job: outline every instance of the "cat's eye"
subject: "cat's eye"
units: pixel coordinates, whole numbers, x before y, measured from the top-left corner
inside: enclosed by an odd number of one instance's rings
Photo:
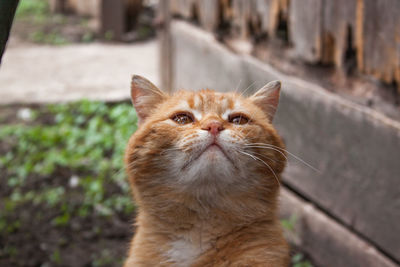
[[[193,116],[189,115],[191,114],[183,113],[179,113],[174,115],[173,115],[171,119],[177,123],[180,124],[186,124],[194,122]]]
[[[244,116],[246,115],[240,114],[234,114],[229,117],[229,122],[235,124],[240,125],[247,124],[249,121],[248,117]]]

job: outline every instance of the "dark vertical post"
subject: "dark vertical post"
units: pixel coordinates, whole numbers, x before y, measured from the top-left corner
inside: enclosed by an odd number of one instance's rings
[[[159,65],[161,82],[161,89],[169,92],[172,90],[173,82],[173,75],[172,50],[172,43],[170,29],[170,22],[171,18],[170,11],[170,0],[160,0],[158,7],[158,19],[159,29],[158,34],[160,49],[160,61]]]
[[[17,6],[19,1],[17,0],[1,0],[0,3],[0,63],[1,65],[1,60],[4,52],[13,20]]]
[[[123,35],[125,31],[125,8],[123,0],[101,0],[101,31],[103,35],[111,39],[116,40],[122,40]]]

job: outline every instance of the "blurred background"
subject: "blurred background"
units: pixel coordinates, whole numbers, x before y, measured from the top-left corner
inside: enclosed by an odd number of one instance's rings
[[[289,163],[284,173],[281,191],[281,221],[292,247],[292,266],[300,267],[321,266],[400,266],[400,254],[400,69],[400,2],[396,0],[247,0],[20,0],[0,68],[0,266],[122,266],[132,234],[135,211],[123,165],[123,154],[128,138],[136,129],[136,114],[130,103],[130,79],[132,74],[143,75],[168,93],[178,89],[196,90],[206,88],[250,94],[272,80],[281,80],[283,85],[280,105],[274,124],[284,139],[289,153]],[[0,4],[1,14],[11,14],[4,1]]]

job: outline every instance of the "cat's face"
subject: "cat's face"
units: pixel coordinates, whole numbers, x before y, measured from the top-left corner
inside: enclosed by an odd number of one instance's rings
[[[143,188],[158,187],[164,187],[187,191],[192,190],[198,192],[199,188],[207,188],[208,192],[214,192],[228,190],[247,190],[249,186],[257,186],[261,184],[273,187],[277,185],[277,180],[285,164],[285,158],[281,141],[271,124],[272,117],[278,101],[280,84],[276,83],[248,98],[232,93],[219,93],[209,90],[205,90],[197,92],[181,91],[169,96],[164,94],[148,81],[135,75],[132,85],[133,102],[139,116],[140,126],[138,130],[132,137],[128,146],[126,158],[129,173],[134,180],[134,184]]]

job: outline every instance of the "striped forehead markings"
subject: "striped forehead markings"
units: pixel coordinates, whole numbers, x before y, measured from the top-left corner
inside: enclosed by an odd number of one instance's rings
[[[208,96],[204,95],[200,92],[200,93],[196,94],[192,97],[188,99],[179,101],[176,107],[177,109],[190,112],[194,115],[196,120],[200,120],[204,117],[202,113],[206,113],[211,110],[203,110],[206,109],[204,99],[208,99],[205,101],[210,102],[212,98]],[[238,99],[233,100],[233,99],[226,97],[220,93],[215,93],[214,97],[215,101],[211,101],[217,103],[221,107],[218,112],[221,112],[221,116],[224,120],[228,120],[229,115],[235,112],[239,112],[243,109]]]
[[[194,107],[198,109],[199,109],[202,103],[202,100],[201,100],[199,95],[196,94],[194,97]]]

